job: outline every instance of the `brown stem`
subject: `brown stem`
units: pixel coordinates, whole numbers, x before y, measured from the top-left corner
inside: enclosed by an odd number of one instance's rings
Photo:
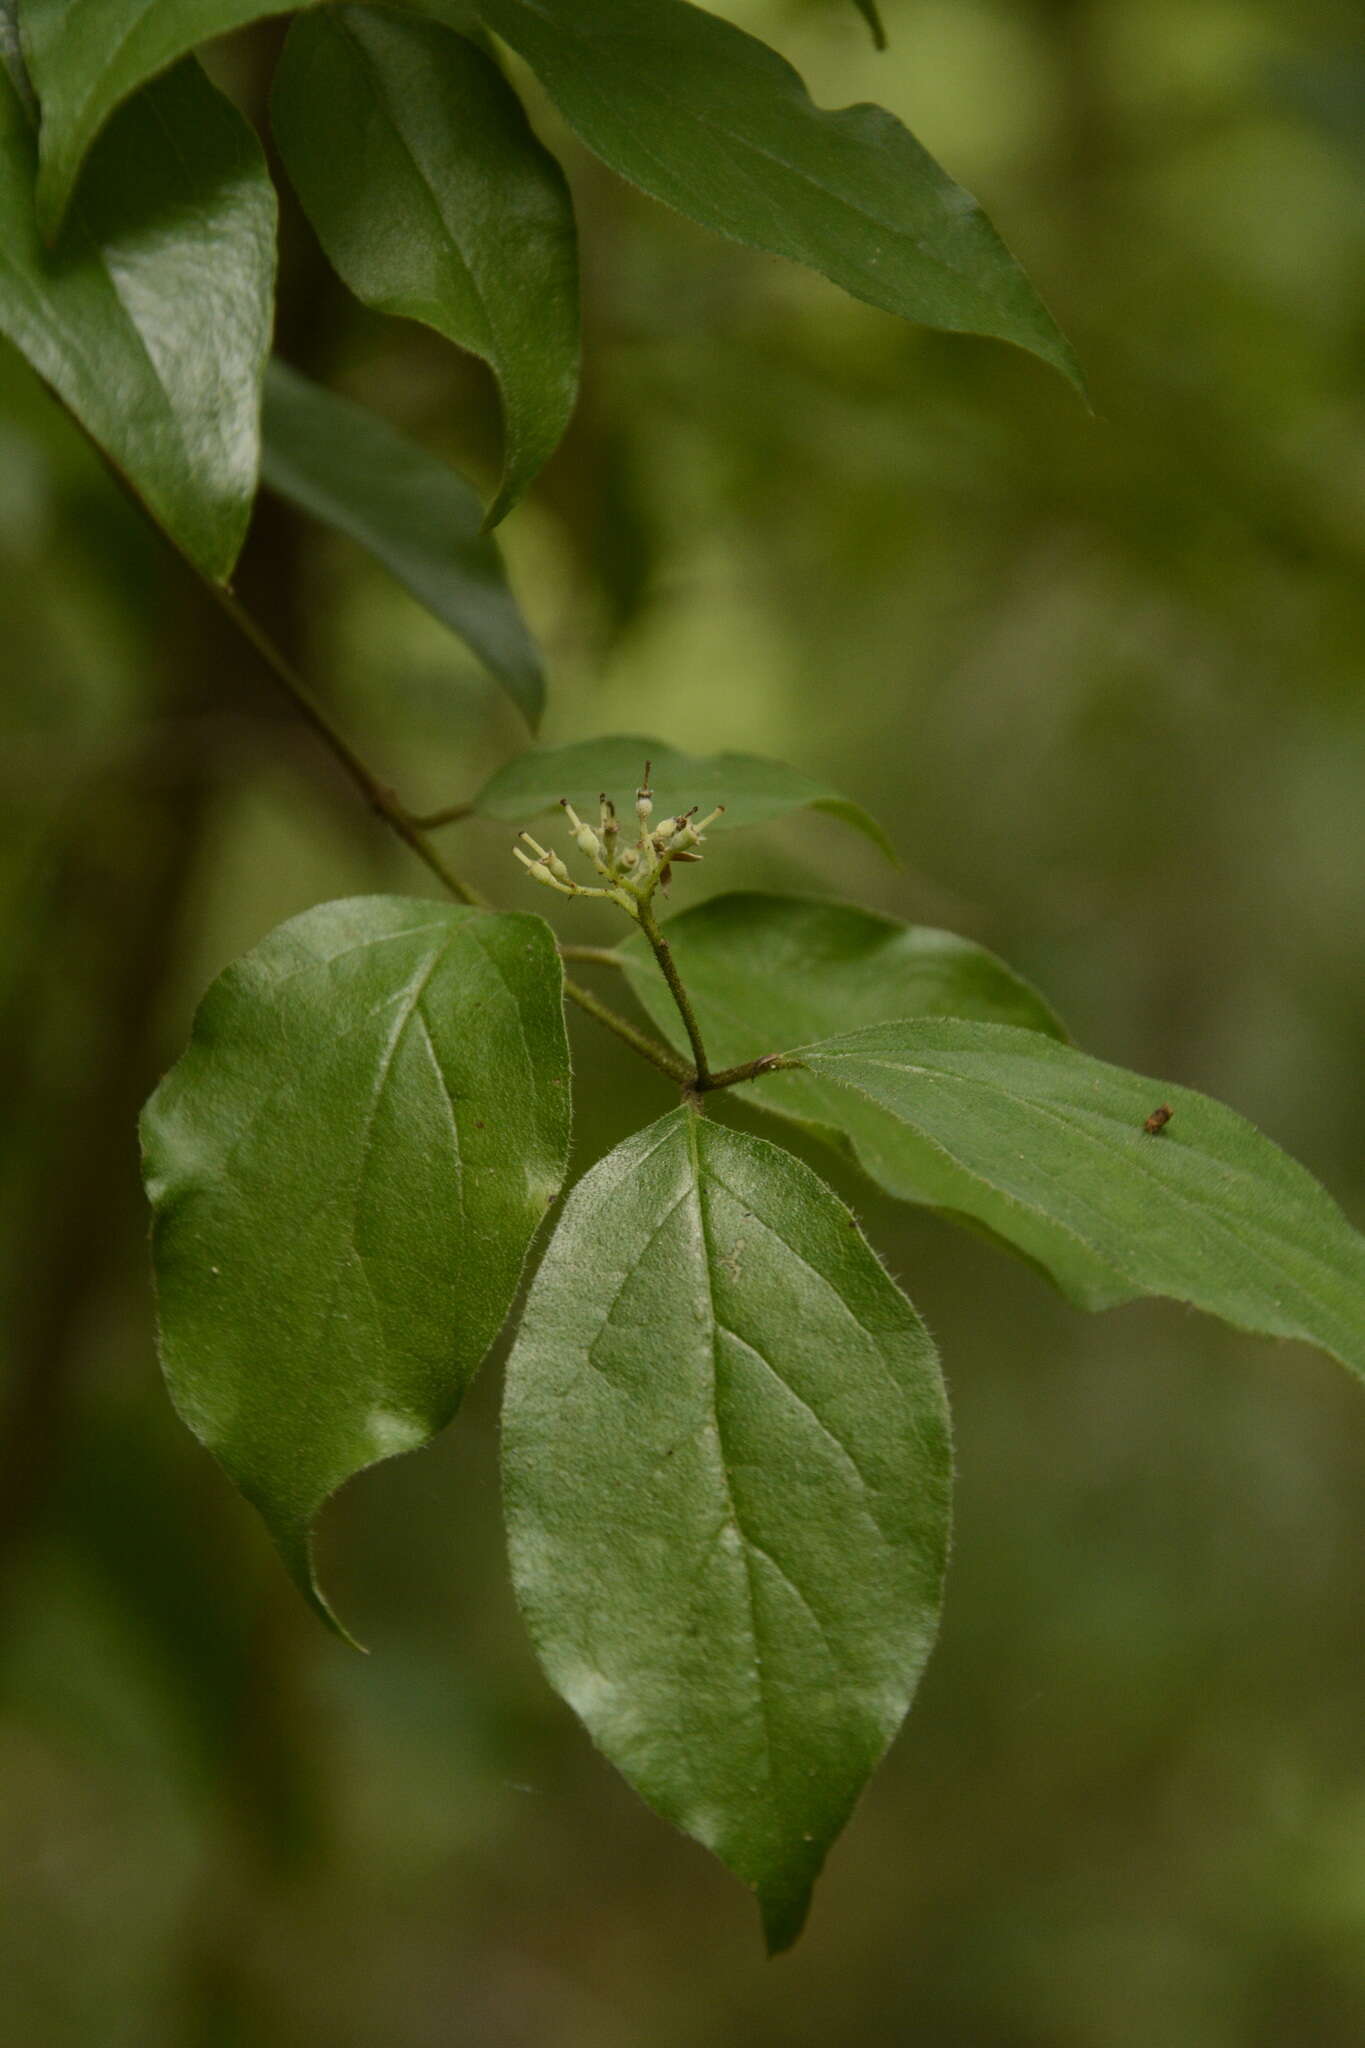
[[[757,1079],[769,1073],[801,1067],[805,1063],[792,1055],[769,1054],[747,1063],[710,1074],[704,1084],[698,1083],[695,1090],[698,1094],[727,1088]]]
[[[565,995],[668,1077],[685,1087],[695,1088],[697,1077],[686,1061],[639,1029],[580,985],[566,978],[564,985]]]
[[[648,903],[642,901],[638,907],[639,924],[652,949],[684,1023],[695,1064],[695,1072],[690,1078],[690,1084],[696,1094],[708,1092],[714,1086],[699,1025],[689,997],[680,977],[669,945]]]
[[[472,803],[462,802],[425,814],[410,814],[410,823],[421,831],[431,831],[459,821],[472,814],[475,808]]]
[[[567,943],[561,943],[558,948],[561,958],[568,961],[601,966],[623,971],[624,965],[620,953],[611,948]]]
[[[232,594],[218,585],[208,585],[211,595],[369,803],[455,899],[473,907],[488,908],[487,900],[454,872],[431,845],[421,824],[407,811],[391,788],[381,782],[333,723],[292,664]],[[695,1075],[685,1062],[588,991],[566,978],[564,995],[671,1079],[690,1085],[705,1079],[702,1060]],[[578,949],[567,956],[605,957],[607,949]]]
[[[216,584],[205,584],[212,597],[291,700],[297,710],[337,760],[371,808],[376,811],[456,900],[472,906],[487,907],[483,898],[451,870],[398,799],[394,791],[379,780],[330,719],[296,669],[230,591]]]

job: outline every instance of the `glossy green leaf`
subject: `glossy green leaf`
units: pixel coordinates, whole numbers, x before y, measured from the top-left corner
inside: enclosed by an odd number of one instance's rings
[[[665,929],[676,963],[698,1015],[711,1064],[718,1071],[860,1026],[913,1017],[956,1017],[1010,1024],[1064,1039],[1064,1028],[1037,992],[986,949],[945,931],[911,926],[851,905],[800,897],[744,892],[714,898],[667,920]],[[746,1085],[743,1099],[847,1145],[863,1134],[874,1143],[883,1113],[854,1099],[849,1091],[808,1070],[788,1070]],[[619,949],[632,988],[663,1034],[685,1053],[688,1047],[678,1012],[647,943],[637,933]]]
[[[572,204],[560,167],[535,137],[515,95],[488,54],[439,23],[365,6],[337,6],[299,20],[291,30],[272,91],[272,125],[292,181],[332,262],[356,295],[380,311],[419,319],[488,363],[501,389],[505,434],[504,475],[487,524],[505,515],[558,444],[573,409],[578,373],[577,247]]]
[[[601,792],[610,793],[627,819],[647,761],[651,763],[656,819],[699,805],[704,814],[720,803],[727,807],[710,831],[766,823],[803,808],[832,814],[866,835],[892,860],[895,853],[880,826],[860,807],[818,781],[783,764],[739,753],[694,757],[659,741],[637,736],[613,736],[560,747],[528,750],[496,772],[470,806],[477,814],[518,823],[555,808],[565,796],[577,807],[595,809]]]
[[[1058,369],[1080,390],[1084,386],[1074,353],[975,200],[953,181],[891,113],[867,104],[830,112],[815,107],[797,73],[775,52],[728,22],[675,0],[478,0],[484,21],[525,59],[582,140],[614,170],[678,211],[733,240],[805,264],[861,300],[932,327],[990,335],[1021,345]]]
[[[654,1808],[705,1844],[757,1893],[773,1951],[796,1939],[823,1858],[904,1715],[934,1635],[945,1559],[951,1471],[946,1402],[932,1340],[830,1189],[790,1154],[680,1109],[621,1145],[573,1190],[533,1287],[509,1366],[504,1425],[505,1486],[515,1587],[547,1673],[607,1755]]]
[[[26,56],[42,108],[37,214],[44,233],[51,240],[62,221],[87,152],[116,108],[142,85],[207,40],[267,15],[288,11],[281,0],[262,5],[260,0],[23,0],[19,10]],[[291,0],[292,6],[309,6],[315,0]]]
[[[482,532],[482,511],[476,492],[461,476],[368,410],[339,397],[274,360],[266,376],[261,477],[266,485],[315,517],[358,542],[386,566],[411,593],[465,642],[508,692],[533,727],[539,722],[544,700],[544,676],[537,650],[508,584],[498,546]]]
[[[88,186],[56,252],[43,247],[34,216],[35,143],[28,113],[9,76],[0,75],[0,328],[55,391],[179,548],[207,577],[226,581],[244,538],[256,484],[261,380],[268,346],[275,263],[275,197],[252,131],[190,60],[150,86],[120,111],[97,147]]]
[[[894,1194],[905,1184],[915,1195],[974,1220],[1043,1268],[1079,1305],[1098,1309],[1146,1294],[1169,1296],[1219,1316],[1240,1329],[1314,1344],[1365,1375],[1365,1241],[1310,1175],[1237,1114],[1208,1097],[1101,1063],[1039,1034],[999,1025],[927,1020],[875,1026],[802,1049],[809,1070],[857,1108],[847,1124],[865,1168]],[[1146,1130],[1147,1119],[1162,1105],[1174,1112],[1158,1135]]]
[[[326,904],[284,924],[216,981],[199,1008],[189,1048],[146,1106],[142,1130],[146,1182],[153,1209],[162,1363],[178,1412],[262,1514],[296,1583],[319,1612],[332,1619],[314,1575],[311,1525],[326,1499],[350,1476],[378,1460],[421,1446],[448,1421],[511,1305],[527,1248],[564,1175],[569,1123],[568,1062],[554,937],[541,919],[390,896]]]

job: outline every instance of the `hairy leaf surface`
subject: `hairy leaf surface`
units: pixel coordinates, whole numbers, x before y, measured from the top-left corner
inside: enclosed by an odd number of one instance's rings
[[[275,259],[275,198],[259,146],[249,128],[191,59],[152,84],[119,113],[97,148],[88,186],[56,250],[43,246],[34,215],[35,144],[29,115],[12,77],[0,72],[0,328],[48,383],[190,561],[213,580],[226,581],[244,538],[257,479],[260,391],[269,338]]]
[[[615,171],[684,214],[731,239],[808,265],[859,299],[928,326],[995,336],[1032,351],[1083,388],[1074,353],[979,206],[888,111],[867,104],[830,112],[816,108],[796,71],[762,41],[680,0],[478,0],[484,21],[525,59],[582,140]]]
[[[1170,1295],[1248,1331],[1310,1342],[1365,1376],[1365,1241],[1313,1177],[1231,1109],[1207,1097],[1099,1062],[1043,1036],[1000,1025],[929,1020],[872,1027],[802,1049],[807,1067],[852,1106],[847,1127],[863,1164],[884,1186],[970,1217],[1038,1264],[1081,1306],[1100,1309],[1145,1294]],[[1157,1135],[1145,1125],[1163,1105],[1174,1112]]]
[[[595,815],[599,794],[605,791],[617,803],[624,833],[634,828],[634,796],[647,760],[651,762],[656,821],[698,805],[704,815],[720,803],[726,807],[709,831],[766,823],[803,808],[831,813],[863,833],[891,858],[895,854],[880,826],[862,808],[816,780],[781,763],[739,753],[694,757],[656,740],[637,736],[613,736],[560,747],[528,750],[497,770],[470,806],[478,814],[517,823],[558,807],[562,797]]]
[[[51,239],[60,225],[87,152],[114,110],[143,84],[202,43],[264,16],[289,11],[280,1],[263,5],[260,0],[23,0],[19,8],[25,52],[42,108],[38,209],[42,231]],[[315,4],[315,0],[290,0],[293,8]]]
[[[1009,1024],[1064,1039],[1062,1024],[1035,990],[986,949],[946,931],[910,926],[849,904],[741,891],[712,899],[667,920],[664,930],[699,1020],[713,1069],[736,1066],[855,1027],[905,1018],[950,1016]],[[878,1108],[862,1105],[847,1089],[807,1069],[793,1069],[745,1085],[744,1101],[789,1118],[845,1146],[862,1134],[874,1145],[885,1115]],[[658,1028],[682,1052],[689,1050],[677,1010],[648,945],[638,933],[619,948],[630,984]]]
[[[508,584],[498,546],[482,532],[482,511],[476,491],[457,473],[365,408],[335,395],[274,360],[266,378],[262,462],[262,481],[305,511],[356,541],[384,564],[411,593],[470,647],[535,727],[544,705],[544,676],[536,647]]]
[[[504,1434],[505,1483],[515,1587],[548,1674],[604,1751],[652,1806],[706,1845],[757,1893],[773,1951],[796,1939],[824,1856],[904,1715],[934,1635],[945,1559],[951,1470],[946,1402],[932,1340],[830,1189],[790,1154],[681,1109],[621,1145],[573,1190],[533,1287],[508,1371]]]
[[[571,200],[560,166],[536,139],[515,95],[490,56],[440,23],[349,4],[306,16],[292,27],[272,92],[272,124],[291,178],[334,266],[359,298],[380,311],[418,319],[489,363],[501,391],[505,431],[504,475],[487,522],[492,525],[508,511],[558,444],[572,411],[577,389],[579,337],[576,234]]]
[[[163,1367],[179,1413],[265,1518],[293,1578],[320,1613],[332,1619],[314,1575],[311,1529],[319,1509],[344,1480],[373,1462],[422,1445],[447,1422],[510,1307],[530,1240],[563,1180],[570,1117],[559,964],[550,930],[539,918],[378,895],[324,905],[284,924],[216,981],[199,1008],[190,1047],[150,1100],[142,1120],[145,1175],[152,1206]]]

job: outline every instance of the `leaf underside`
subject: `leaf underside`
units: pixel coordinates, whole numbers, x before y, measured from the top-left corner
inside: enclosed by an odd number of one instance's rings
[[[692,756],[660,741],[638,736],[611,736],[560,747],[529,749],[495,772],[470,806],[476,814],[517,823],[558,808],[562,798],[595,815],[600,793],[614,798],[625,824],[631,821],[633,800],[647,761],[651,763],[656,820],[698,806],[704,815],[723,803],[724,812],[709,829],[713,832],[769,822],[804,808],[829,813],[864,834],[892,860],[895,853],[881,828],[864,810],[817,780],[781,763],[743,754]]]
[[[573,1190],[533,1286],[507,1373],[503,1472],[515,1586],[542,1663],[601,1748],[652,1806],[708,1847],[757,1894],[773,1952],[797,1938],[822,1860],[906,1712],[936,1627],[947,1541],[951,1459],[945,1398],[932,1340],[831,1191],[789,1153],[680,1109],[621,1145]]]
[[[538,652],[511,590],[496,543],[482,532],[482,509],[476,492],[461,476],[371,412],[336,395],[274,360],[266,377],[261,478],[266,485],[311,515],[364,546],[430,611],[466,643],[507,692],[534,729],[543,711],[545,680]]]

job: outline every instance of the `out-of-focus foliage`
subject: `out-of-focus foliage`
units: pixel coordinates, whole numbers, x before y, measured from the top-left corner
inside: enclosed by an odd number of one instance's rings
[[[1365,1779],[1360,1750],[1365,1429],[1356,1388],[1331,1363],[1152,1305],[1082,1319],[1001,1255],[839,1180],[939,1338],[954,1401],[961,1482],[945,1624],[912,1720],[831,1865],[805,1942],[776,1969],[760,1961],[722,1873],[642,1811],[543,1687],[512,1607],[496,1507],[495,1372],[435,1449],[356,1481],[323,1525],[327,1579],[375,1653],[364,1661],[325,1639],[277,1576],[262,1534],[172,1417],[155,1373],[133,1126],[138,1100],[179,1049],[206,980],[283,916],[358,888],[420,888],[51,405],[8,358],[0,423],[0,630],[7,655],[0,880],[6,1363],[0,1453],[0,2040],[22,2044],[613,2048],[929,2041],[937,2048],[1354,2048],[1365,2032]],[[687,884],[869,895],[890,913],[987,943],[1043,987],[1087,1051],[1208,1090],[1254,1120],[1365,1217],[1365,861],[1365,178],[1358,136],[1365,40],[1346,0],[888,0],[883,57],[851,6],[736,2],[724,11],[792,56],[823,104],[883,99],[985,203],[1047,293],[1088,369],[1098,420],[1023,355],[910,330],[797,271],[714,241],[610,180],[536,107],[569,166],[585,240],[589,377],[576,425],[505,536],[518,588],[555,668],[549,740],[644,728],[687,750],[768,752],[862,801],[894,831],[905,869],[818,817],[720,841]],[[522,736],[516,711],[382,570],[264,505],[241,584],[415,805],[468,797]],[[285,218],[284,348],[489,484],[500,452],[491,384],[415,329],[391,331],[322,283],[306,228]],[[580,1167],[672,1102],[667,1088],[587,1024],[577,1034]],[[513,901],[506,825],[459,825],[481,882]],[[266,31],[222,50],[215,73],[255,113]],[[593,941],[616,933],[574,906],[564,928]]]

